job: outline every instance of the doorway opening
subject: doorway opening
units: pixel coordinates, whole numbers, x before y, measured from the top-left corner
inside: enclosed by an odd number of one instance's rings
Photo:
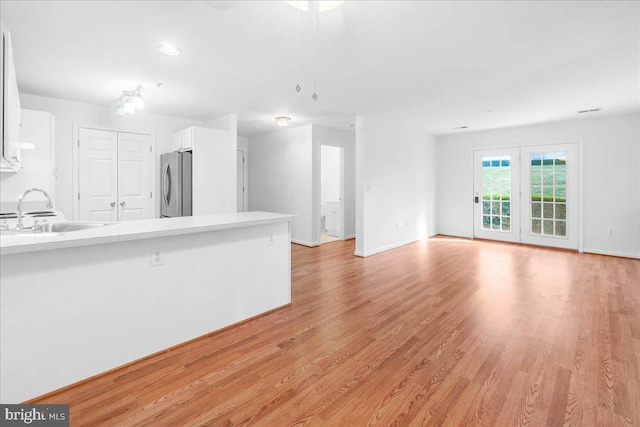
[[[343,148],[326,145],[321,145],[320,162],[320,244],[323,244],[339,240],[344,240],[344,213],[342,191],[343,193]]]

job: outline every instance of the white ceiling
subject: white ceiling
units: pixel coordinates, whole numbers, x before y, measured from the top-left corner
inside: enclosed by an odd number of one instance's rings
[[[239,114],[239,134],[250,135],[274,130],[273,116],[290,114],[295,124],[318,123],[347,129],[357,114],[393,113],[409,116],[432,134],[455,133],[454,127],[469,126],[468,131],[503,127],[578,117],[577,110],[601,108],[600,115],[640,111],[640,2],[546,1],[533,2],[503,1],[346,1],[340,8],[322,14],[318,40],[318,102],[312,101],[312,14],[300,13],[302,93],[296,93],[296,10],[280,1],[203,2],[199,1],[1,1],[1,18],[12,35],[20,92],[116,107],[121,91],[141,84],[148,112],[206,121],[229,112]],[[160,41],[174,42],[184,53],[178,57],[165,57],[155,50]],[[157,82],[165,83],[161,90],[154,87]]]

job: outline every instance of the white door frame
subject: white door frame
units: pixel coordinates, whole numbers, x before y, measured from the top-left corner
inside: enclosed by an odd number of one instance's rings
[[[513,148],[519,149],[524,147],[561,145],[574,144],[578,144],[578,252],[583,254],[584,248],[584,161],[584,144],[582,139],[570,139],[572,140],[555,141],[551,142],[539,141],[529,141],[517,145],[484,147],[472,147],[470,151],[470,162],[472,174],[471,181],[471,192],[469,200],[469,207],[471,214],[471,239],[475,239],[473,231],[475,226],[474,207],[474,195],[475,177],[473,172],[475,164],[474,157],[475,151],[482,150]],[[522,204],[525,203],[521,200],[521,204],[520,209],[522,218]]]
[[[318,179],[317,184],[318,188],[317,195],[317,222],[316,226],[318,234],[318,240],[317,245],[321,245],[321,236],[322,232],[321,227],[321,203],[322,197],[321,192],[322,170],[322,146],[325,146],[339,149],[340,155],[339,180],[340,196],[340,215],[341,227],[339,239],[345,241],[345,220],[344,197],[345,192],[344,167],[344,156],[345,148],[340,145],[328,143],[320,143],[317,145],[318,169]]]
[[[158,164],[155,140],[155,133],[136,132],[120,129],[113,129],[100,126],[89,126],[73,123],[72,124],[73,127],[72,136],[72,220],[79,220],[79,202],[78,198],[79,186],[79,129],[82,128],[94,130],[117,132],[135,134],[146,135],[150,136],[153,158],[153,165],[150,169],[150,175],[152,192],[151,203],[153,207],[154,218],[158,218],[158,212],[156,204],[156,185],[155,181],[157,162]]]
[[[243,153],[244,164],[243,165],[243,184],[244,188],[243,195],[243,207],[245,212],[249,211],[248,210],[248,154],[248,150],[243,148],[237,148],[236,151],[242,151]]]

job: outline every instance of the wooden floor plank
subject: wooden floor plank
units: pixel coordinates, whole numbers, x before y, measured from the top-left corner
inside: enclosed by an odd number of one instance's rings
[[[120,426],[175,425],[237,426],[242,425],[286,426],[369,425],[640,425],[640,261],[505,243],[436,237],[363,259],[353,256],[354,241],[328,243],[316,249],[292,244],[292,305],[48,396],[45,403],[70,403],[72,426],[116,425]]]

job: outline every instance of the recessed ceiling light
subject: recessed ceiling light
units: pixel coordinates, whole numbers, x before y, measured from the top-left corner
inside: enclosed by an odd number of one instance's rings
[[[169,43],[163,42],[158,47],[159,52],[169,56],[177,56],[181,54],[181,52],[178,48],[173,45]]]
[[[462,129],[466,129],[469,127],[467,126],[459,126],[461,127],[458,127],[452,128],[456,130]]]
[[[275,117],[276,124],[281,127],[284,127],[289,126],[291,119],[290,117],[284,116],[277,116],[279,117]]]

